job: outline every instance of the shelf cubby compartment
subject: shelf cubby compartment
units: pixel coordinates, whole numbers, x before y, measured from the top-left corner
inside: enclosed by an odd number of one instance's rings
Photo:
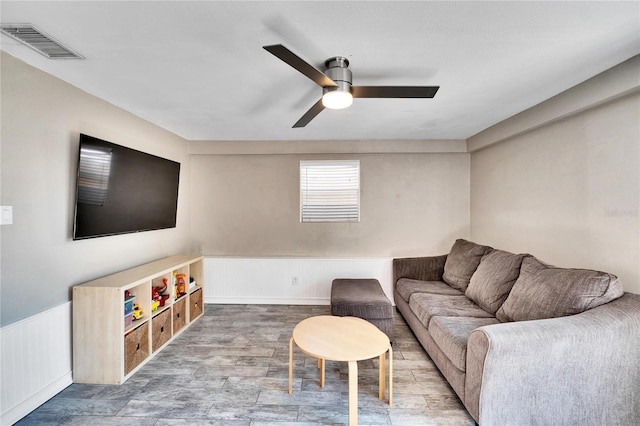
[[[125,328],[127,333],[131,328],[134,328],[151,318],[151,304],[148,295],[150,293],[151,285],[151,281],[145,279],[143,282],[126,287],[123,292],[123,301],[124,297],[125,291],[129,291],[130,295],[134,297],[134,306],[137,306],[143,313],[143,317],[136,319],[134,315],[131,326]]]
[[[203,260],[200,260],[190,264],[190,269],[189,280],[190,278],[189,292],[192,293],[198,289],[202,288],[202,284],[204,281],[204,267]],[[194,280],[192,285],[191,280]]]
[[[173,294],[176,299],[182,297],[188,293],[189,283],[190,270],[189,265],[185,265],[185,266],[178,268],[173,271],[173,281],[174,287]]]
[[[171,274],[165,274],[160,276],[153,278],[151,288],[151,302],[152,316],[155,316],[165,310],[172,304],[173,300],[171,289]],[[154,299],[155,294],[159,295],[161,300]]]

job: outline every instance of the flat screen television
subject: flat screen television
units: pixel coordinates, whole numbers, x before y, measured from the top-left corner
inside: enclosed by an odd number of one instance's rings
[[[83,134],[80,136],[73,236],[75,240],[162,229],[176,227],[180,163],[122,146]]]

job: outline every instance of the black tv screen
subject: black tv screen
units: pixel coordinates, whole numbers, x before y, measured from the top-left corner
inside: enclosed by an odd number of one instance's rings
[[[161,229],[176,227],[176,224],[180,163],[112,143],[86,135],[80,134],[73,240]]]

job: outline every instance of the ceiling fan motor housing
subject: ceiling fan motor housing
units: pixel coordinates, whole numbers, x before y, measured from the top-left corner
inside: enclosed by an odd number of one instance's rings
[[[338,86],[327,87],[323,87],[323,94],[333,91],[351,92],[352,80],[352,73],[348,68],[349,62],[347,58],[339,56],[325,60],[325,65],[327,69],[324,73],[328,77],[335,82]]]

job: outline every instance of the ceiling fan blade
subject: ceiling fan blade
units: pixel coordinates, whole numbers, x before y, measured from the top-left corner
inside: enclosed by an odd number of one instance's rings
[[[338,85],[323,73],[299,57],[281,44],[264,46],[263,48],[315,82],[322,87],[334,87]]]
[[[352,94],[354,98],[433,98],[438,90],[440,86],[352,86]]]
[[[293,128],[305,127],[308,123],[320,113],[325,108],[322,102],[322,99],[320,99],[293,125]]]

